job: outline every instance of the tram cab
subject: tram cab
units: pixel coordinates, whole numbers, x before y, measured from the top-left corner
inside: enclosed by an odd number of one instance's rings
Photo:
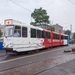
[[[7,19],[6,21],[5,19],[5,33],[3,45],[5,47],[3,49],[7,51],[5,52],[21,52],[33,50],[40,49],[46,47],[43,45],[47,45],[44,43],[48,42],[48,44],[50,43],[46,40],[44,42],[44,38],[42,37],[43,33],[41,36],[42,31],[44,33],[43,29],[41,28],[36,27],[31,25],[27,25],[24,23],[11,19]],[[48,38],[49,41],[49,39],[50,35],[49,38],[48,35],[46,39]],[[46,32],[46,34],[49,34],[49,32]]]
[[[69,45],[69,41],[71,41],[69,39],[69,35],[63,34],[64,45]]]
[[[24,25],[20,22],[12,19],[9,19],[5,20],[4,24],[5,22],[5,34],[4,32],[5,36],[4,34],[4,40],[3,44],[4,48],[3,49],[7,51],[5,52],[14,52],[16,51],[19,52],[17,51],[19,46],[22,46],[19,44],[22,44],[22,40],[20,36],[21,36],[21,24]],[[27,29],[23,30],[26,31],[26,30]]]

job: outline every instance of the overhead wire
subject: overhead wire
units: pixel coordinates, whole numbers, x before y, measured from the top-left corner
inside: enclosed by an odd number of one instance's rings
[[[10,1],[15,4],[24,9],[30,12],[31,13],[33,12],[31,11],[26,8],[15,2],[11,0]],[[32,16],[31,18],[31,23],[32,21]]]
[[[75,3],[70,0],[67,0],[70,2],[75,5]]]
[[[11,0],[10,0],[11,2],[17,5],[26,10],[30,12],[33,12],[31,11],[26,8],[15,2]]]

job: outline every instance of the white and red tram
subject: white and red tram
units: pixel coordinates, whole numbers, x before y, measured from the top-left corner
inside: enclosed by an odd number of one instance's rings
[[[66,35],[55,32],[53,32],[49,30],[43,29],[35,26],[29,25],[27,25],[18,21],[12,19],[9,19],[5,20],[5,33],[3,45],[4,46],[3,49],[7,51],[5,52],[21,52],[33,50],[45,48],[56,46],[66,45],[70,44],[68,42],[68,36]],[[16,36],[15,34],[16,31]]]

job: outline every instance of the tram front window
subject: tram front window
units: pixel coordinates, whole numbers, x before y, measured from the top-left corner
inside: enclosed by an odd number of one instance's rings
[[[15,26],[14,29],[15,27],[14,32],[14,37],[21,37],[21,26]]]
[[[13,26],[7,26],[5,29],[5,37],[12,37],[13,35]]]

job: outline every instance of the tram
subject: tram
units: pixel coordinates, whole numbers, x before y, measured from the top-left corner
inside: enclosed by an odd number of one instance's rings
[[[25,24],[19,21],[11,19],[7,19],[4,21],[5,25],[5,34],[3,44],[3,49],[7,51],[5,52],[23,52],[33,50],[39,49],[52,47],[57,46],[68,45],[69,44],[68,40],[69,42],[68,35],[62,34],[55,32],[53,32],[49,30],[44,29],[34,26]]]

